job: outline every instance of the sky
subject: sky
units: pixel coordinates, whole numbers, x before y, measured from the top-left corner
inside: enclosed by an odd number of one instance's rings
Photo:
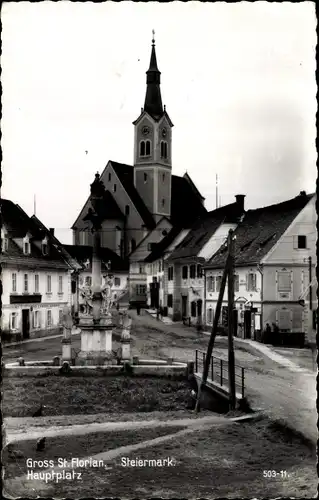
[[[235,194],[246,194],[246,208],[256,208],[294,197],[302,190],[314,193],[317,174],[315,137],[316,91],[315,69],[316,25],[315,4],[311,2],[292,3],[248,2],[230,3],[176,2],[165,3],[105,2],[19,2],[2,4],[2,151],[3,155],[1,196],[17,203],[31,216],[34,212],[34,196],[36,200],[36,214],[47,227],[54,227],[62,243],[72,243],[71,227],[87,199],[94,174],[103,170],[109,160],[133,164],[134,121],[139,115],[144,102],[153,28],[155,32],[158,66],[161,72],[162,100],[174,125],[172,142],[173,174],[182,175],[187,171],[203,196],[207,210],[215,209],[216,173],[219,179],[219,193],[222,205],[233,202]]]

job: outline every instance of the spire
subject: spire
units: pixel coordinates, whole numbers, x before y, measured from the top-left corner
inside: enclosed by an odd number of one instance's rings
[[[157,67],[157,63],[155,47],[155,30],[152,31],[153,36],[152,41],[152,48],[149,68],[147,72],[147,87],[144,108],[144,110],[154,117],[163,115],[163,108],[160,89],[160,76],[161,74]]]

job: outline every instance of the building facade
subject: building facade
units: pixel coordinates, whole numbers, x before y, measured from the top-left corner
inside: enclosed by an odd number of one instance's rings
[[[1,205],[3,225],[1,232],[1,245],[2,249],[1,258],[3,292],[2,297],[2,313],[1,324],[3,340],[11,341],[53,334],[61,332],[63,307],[71,302],[71,276],[73,269],[62,246],[54,236],[53,230],[49,230],[34,216],[29,218],[20,206],[8,200],[2,200]]]
[[[316,196],[301,192],[298,196],[285,202],[255,210],[249,210],[235,231],[235,302],[236,306],[235,319],[237,334],[246,338],[260,339],[267,325],[278,327],[279,331],[288,335],[304,333],[309,337],[313,330],[315,313],[309,315],[309,306],[312,311],[317,311],[316,284],[314,279],[312,286],[312,302],[307,308],[307,298],[309,298],[309,274],[315,277],[316,255]],[[217,302],[220,283],[226,257],[225,247],[221,247],[205,266],[205,321],[208,326],[212,325]],[[227,327],[227,285],[223,305],[225,313],[220,319]],[[307,319],[311,315],[311,322]]]

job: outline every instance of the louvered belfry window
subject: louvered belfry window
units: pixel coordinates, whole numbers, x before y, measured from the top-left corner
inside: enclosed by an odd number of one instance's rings
[[[281,292],[290,292],[291,290],[291,275],[290,271],[282,271],[277,273],[277,283],[278,291]]]

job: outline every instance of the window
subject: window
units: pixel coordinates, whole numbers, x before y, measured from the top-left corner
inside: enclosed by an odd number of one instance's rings
[[[86,276],[85,279],[85,286],[89,286],[90,287],[92,283],[92,280],[91,276]]]
[[[161,202],[163,208],[165,205],[165,199],[163,198]]]
[[[12,330],[18,329],[17,328],[17,322],[18,324],[17,320],[18,316],[17,312],[13,312],[12,314],[11,312],[10,321],[11,325],[10,326]]]
[[[61,294],[63,293],[63,276],[58,276],[58,293]]]
[[[47,278],[47,293],[51,293],[52,292],[51,283],[52,280],[51,275],[48,275]]]
[[[166,159],[168,155],[167,153],[168,149],[168,147],[167,142],[163,141],[161,141],[161,158],[162,158]]]
[[[210,275],[207,279],[207,291],[210,292],[215,292],[215,277],[211,276]]]
[[[59,325],[62,325],[63,323],[63,310],[60,309],[59,312]]]
[[[125,214],[127,217],[130,213],[130,207],[131,206],[127,205],[125,207]]]
[[[162,181],[165,182],[165,173],[163,173],[162,176]]]
[[[48,253],[48,249],[47,240],[44,240],[42,243],[42,251],[43,255],[47,255]]]
[[[207,311],[207,323],[212,323],[213,321],[213,312],[212,308],[209,308]]]
[[[173,269],[173,267],[168,267],[168,281],[172,281],[173,279],[174,274]]]
[[[151,153],[151,145],[149,140],[147,140],[146,143],[146,156],[149,156]]]
[[[201,265],[197,265],[197,278],[201,278],[202,276],[202,267]]]
[[[134,238],[132,238],[131,241],[131,252],[133,252],[136,248],[136,242]]]
[[[29,255],[30,253],[30,245],[29,241],[25,241],[24,244],[24,253],[25,255]]]
[[[113,192],[116,192],[117,186],[115,183],[113,186]]]
[[[108,180],[110,183],[111,179],[111,173],[108,173]]]
[[[307,239],[305,235],[298,235],[298,249],[306,249],[307,247]]]
[[[162,272],[162,262],[160,259],[159,264],[159,272]]]
[[[191,317],[196,317],[197,313],[196,308],[197,310],[196,306],[196,302],[194,301],[193,301],[191,303]]]
[[[234,277],[234,290],[235,292],[239,292],[239,275],[235,274]]]
[[[187,279],[188,277],[188,266],[183,266],[182,269],[182,279]]]
[[[34,310],[33,319],[33,324],[34,328],[39,328],[40,326],[40,311],[36,310],[35,312]]]
[[[137,295],[145,295],[146,293],[146,285],[136,285],[136,291]]]
[[[119,277],[115,277],[114,280],[114,285],[116,286],[120,286],[121,282],[120,278]]]
[[[52,326],[52,312],[51,310],[47,310],[47,326],[50,327]]]
[[[256,291],[256,279],[257,277],[255,273],[250,273],[248,274],[247,285],[247,291]]]
[[[277,286],[278,292],[290,292],[292,283],[291,282],[291,275],[290,271],[282,271],[277,273]]]
[[[17,286],[16,288],[17,282],[17,277],[16,273],[12,273],[12,292],[16,292],[17,290]]]
[[[190,267],[190,277],[191,279],[195,279],[196,275],[196,265],[194,264],[193,263]]]
[[[140,156],[145,156],[145,143],[146,142],[142,141],[140,143]]]
[[[147,173],[144,173],[144,183],[148,182],[147,181]]]
[[[287,332],[291,330],[291,321],[292,317],[291,311],[286,309],[281,309],[283,310],[278,310],[276,315],[277,317],[278,326],[280,331],[285,331]]]
[[[139,272],[140,274],[144,274],[145,272],[145,266],[143,265],[139,265]]]
[[[173,306],[173,296],[172,294],[168,294],[167,299],[167,307],[168,307],[172,308]]]
[[[220,290],[221,283],[222,279],[222,276],[216,276],[216,292],[219,292]]]
[[[35,286],[34,287],[34,291],[35,293],[39,293],[39,275],[36,274],[34,277],[34,282]]]
[[[28,274],[24,274],[24,289],[23,287],[24,293],[26,293],[28,292]]]

